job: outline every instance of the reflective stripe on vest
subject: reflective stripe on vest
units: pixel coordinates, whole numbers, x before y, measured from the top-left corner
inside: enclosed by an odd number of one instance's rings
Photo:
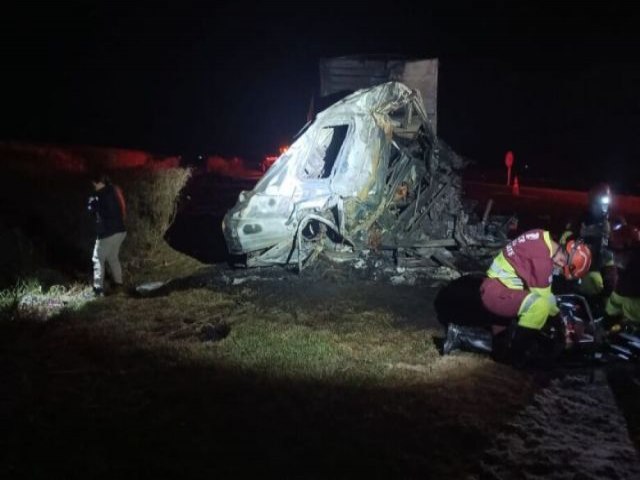
[[[507,260],[501,251],[493,261],[487,272],[487,276],[490,278],[496,278],[508,288],[521,290],[524,288],[524,284],[521,278],[516,274],[515,270]]]
[[[535,293],[532,293],[525,298],[519,311],[518,326],[535,330],[540,330],[545,324],[550,314],[550,304],[547,299]]]
[[[524,289],[524,281],[519,277],[514,268],[506,259],[502,250],[494,259],[487,272],[487,276],[490,278],[496,278],[508,288],[520,290]],[[548,231],[543,231],[543,239],[549,250],[551,258],[553,256],[552,245],[550,234]]]
[[[555,252],[552,251],[552,242],[549,231],[544,231],[543,234],[543,238],[546,244],[549,249],[551,257],[553,257],[553,256]]]
[[[518,316],[528,311],[531,307],[541,296],[536,293],[530,293],[530,294],[526,296],[521,305],[518,312]]]

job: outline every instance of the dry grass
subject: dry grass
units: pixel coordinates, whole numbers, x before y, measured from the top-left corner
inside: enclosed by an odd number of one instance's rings
[[[205,287],[172,291],[168,295],[155,298],[111,297],[94,303],[81,310],[69,312],[66,318],[80,322],[90,320],[92,332],[118,343],[132,343],[154,354],[178,358],[180,362],[201,365],[214,365],[256,373],[266,377],[326,381],[330,383],[392,385],[427,385],[445,378],[454,379],[462,375],[456,370],[462,365],[486,368],[494,363],[479,356],[472,355],[442,359],[431,338],[439,332],[409,327],[400,327],[399,319],[391,312],[382,309],[362,310],[343,302],[325,311],[300,306],[292,313],[277,306],[266,308],[255,301],[258,294],[249,288],[233,291],[214,291]],[[209,342],[202,336],[206,326],[224,324],[230,327],[230,336],[219,342]]]
[[[166,246],[164,235],[175,218],[178,197],[191,175],[190,170],[182,168],[157,170],[132,170],[120,172],[115,172],[111,175],[113,182],[122,188],[127,202],[127,221],[128,237],[126,241],[126,247],[123,251],[123,261],[136,268],[147,259],[152,260],[164,252],[162,247]]]
[[[459,478],[473,463],[497,428],[524,404],[535,387],[530,377],[474,354],[441,358],[433,344],[431,331],[401,325],[396,313],[383,307],[365,308],[346,299],[329,302],[324,310],[305,302],[263,304],[262,292],[254,287],[186,287],[178,285],[161,296],[146,299],[121,294],[91,302],[78,309],[68,309],[48,323],[0,322],[0,360],[6,367],[3,383],[15,393],[6,407],[13,415],[7,427],[7,443],[0,451],[3,469],[14,476],[38,477],[38,468],[69,478],[80,469],[93,478],[132,476],[228,477],[263,476],[322,478],[361,476]],[[206,329],[225,324],[230,334],[219,341],[207,341]],[[33,454],[39,462],[26,461]]]

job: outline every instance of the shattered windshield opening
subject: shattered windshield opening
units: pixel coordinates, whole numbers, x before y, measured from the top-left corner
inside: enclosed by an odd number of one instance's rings
[[[348,131],[348,125],[336,125],[322,128],[319,133],[319,137],[317,143],[311,151],[302,173],[302,178],[328,178],[330,175]]]

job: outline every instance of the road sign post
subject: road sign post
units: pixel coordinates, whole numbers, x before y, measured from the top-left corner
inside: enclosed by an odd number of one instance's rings
[[[514,155],[512,151],[508,151],[505,156],[505,164],[507,168],[507,186],[510,186],[511,182],[511,174],[512,168],[514,161]]]

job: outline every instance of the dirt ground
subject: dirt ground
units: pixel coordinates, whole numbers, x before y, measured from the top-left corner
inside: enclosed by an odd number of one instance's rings
[[[384,282],[368,281],[357,279],[352,280],[327,278],[316,278],[311,273],[298,278],[293,275],[288,275],[279,280],[263,282],[253,282],[253,287],[260,293],[256,300],[263,307],[274,304],[287,305],[303,305],[307,308],[321,310],[329,305],[347,304],[356,309],[386,309],[393,312],[396,317],[401,319],[401,323],[422,328],[440,329],[434,305],[434,301],[440,289],[439,284],[434,282],[434,286],[424,285],[391,285]]]

